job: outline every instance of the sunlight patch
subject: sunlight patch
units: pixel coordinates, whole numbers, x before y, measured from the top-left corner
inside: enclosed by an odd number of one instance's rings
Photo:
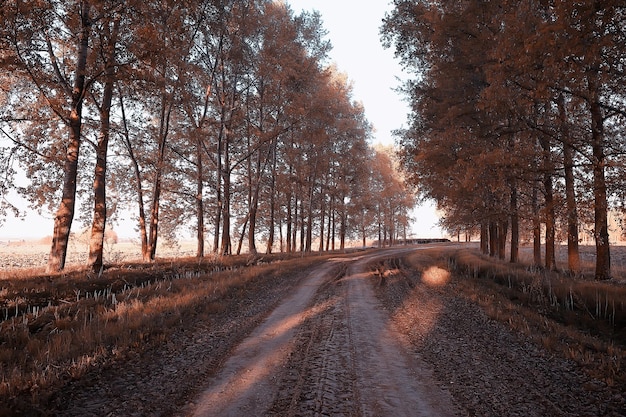
[[[436,287],[445,285],[449,282],[450,278],[450,274],[447,270],[440,268],[436,266],[431,266],[423,272],[422,277],[423,282],[430,286]]]

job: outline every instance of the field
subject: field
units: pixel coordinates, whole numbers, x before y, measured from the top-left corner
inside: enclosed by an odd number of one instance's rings
[[[87,388],[102,378],[102,389],[108,389],[109,369],[128,368],[137,370],[114,378],[126,378],[121,386],[138,384],[134,377],[154,381],[158,372],[150,364],[150,351],[168,361],[159,365],[174,372],[201,373],[197,378],[204,378],[216,369],[232,348],[243,339],[290,290],[295,288],[308,270],[332,257],[345,256],[338,253],[305,257],[280,254],[251,256],[209,257],[201,261],[191,256],[194,245],[174,246],[160,252],[171,256],[150,264],[136,262],[138,254],[130,242],[111,245],[109,259],[121,259],[120,263],[110,263],[101,275],[89,273],[74,263],[63,274],[49,275],[42,273],[48,245],[19,242],[1,246],[3,263],[15,266],[0,273],[0,415],[13,415],[5,410],[18,409],[39,415],[32,407],[48,410],[63,406],[71,397],[82,398]],[[402,287],[392,291],[392,278],[399,273],[414,280],[407,288],[419,284],[419,271],[431,270],[444,271],[451,276],[442,293],[467,301],[483,310],[487,316],[557,356],[574,362],[611,391],[626,389],[626,288],[624,284],[624,247],[613,247],[615,280],[597,283],[589,279],[593,271],[592,248],[582,248],[586,276],[576,278],[487,258],[477,252],[474,245],[452,245],[429,250],[427,258],[399,259],[376,268],[377,283],[392,292],[380,295],[390,306],[408,294]],[[123,389],[125,395],[161,398],[160,407],[176,407],[189,401],[194,392],[194,378],[172,384],[172,375],[164,375],[162,385],[147,382],[144,391],[133,393]],[[208,351],[212,353],[205,368],[198,367],[198,356]],[[173,402],[168,399],[165,389],[175,392]],[[69,260],[81,260],[77,253],[72,253]],[[110,400],[104,407],[121,407]],[[524,248],[524,260],[529,256],[529,248]],[[454,338],[439,343],[453,343]],[[88,400],[96,401],[98,394]]]
[[[0,240],[0,271],[12,269],[37,268],[45,267],[50,249],[50,238],[45,238],[38,240]],[[118,243],[105,242],[104,258],[106,263],[116,263],[130,261],[135,261],[141,259],[140,242],[129,240],[123,240]],[[195,256],[195,242],[189,241],[160,244],[157,251],[157,256],[165,258]],[[88,254],[88,244],[82,239],[70,239],[66,265],[71,266],[77,266],[86,264]]]

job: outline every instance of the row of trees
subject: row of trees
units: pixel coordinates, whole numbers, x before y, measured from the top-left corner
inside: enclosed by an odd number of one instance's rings
[[[158,237],[173,237],[184,227],[197,235],[197,257],[205,256],[205,242],[212,238],[214,251],[223,254],[239,253],[244,245],[254,254],[260,241],[265,240],[266,251],[311,251],[316,241],[320,250],[334,249],[336,240],[342,248],[348,237],[393,236],[413,204],[402,181],[392,174],[393,165],[386,153],[373,150],[366,144],[372,133],[361,105],[352,101],[348,79],[326,63],[329,47],[318,13],[295,15],[285,3],[267,0],[121,1],[87,0],[3,1],[0,8],[0,113],[3,211],[12,208],[5,194],[14,187],[14,174],[24,169],[30,182],[19,190],[35,208],[56,211],[48,271],[64,269],[68,240],[75,213],[91,227],[89,265],[97,270],[102,267],[104,228],[123,207],[135,209],[144,260],[155,259]]]
[[[623,205],[626,176],[625,163],[626,91],[625,77],[626,35],[626,6],[619,0],[593,0],[578,2],[563,0],[484,1],[480,0],[446,1],[396,0],[381,29],[386,47],[395,47],[396,54],[413,76],[403,89],[412,104],[410,127],[398,132],[404,165],[425,196],[435,199],[446,214],[444,221],[449,230],[480,229],[483,250],[504,257],[506,238],[510,235],[511,261],[517,260],[520,238],[534,239],[536,264],[542,264],[541,241],[545,241],[545,267],[555,268],[555,242],[566,237],[568,244],[568,269],[579,272],[578,232],[588,226],[596,241],[596,279],[610,279],[610,260],[608,212]]]

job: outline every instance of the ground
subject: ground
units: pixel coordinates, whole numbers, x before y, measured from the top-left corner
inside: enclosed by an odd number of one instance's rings
[[[262,280],[246,288],[226,309],[185,322],[161,344],[103,368],[95,368],[80,379],[70,381],[41,406],[28,411],[32,415],[89,416],[208,416],[212,415],[323,416],[448,416],[626,416],[625,395],[588,376],[577,365],[544,349],[502,323],[489,319],[478,306],[465,298],[443,269],[431,268],[412,274],[392,265],[402,248],[384,252],[358,253],[347,259],[332,259],[282,280]]]

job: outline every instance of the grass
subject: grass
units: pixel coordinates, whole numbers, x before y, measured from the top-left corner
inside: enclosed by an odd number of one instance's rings
[[[575,361],[594,377],[604,381],[610,386],[626,387],[626,286],[610,282],[599,282],[581,278],[574,278],[564,273],[533,268],[525,264],[512,264],[488,257],[475,250],[461,249],[432,249],[428,254],[437,267],[451,272],[453,277],[451,284],[465,297],[481,306],[488,316],[505,324],[553,352]],[[424,270],[424,254],[407,258],[408,263]]]
[[[208,315],[219,312],[241,299],[243,293],[258,280],[266,280],[281,276],[296,276],[322,257],[316,256],[291,258],[284,254],[251,258],[247,256],[199,259],[194,258],[164,259],[152,264],[129,263],[110,266],[98,276],[77,268],[63,274],[49,275],[43,274],[33,275],[28,271],[15,271],[0,278],[0,400],[31,394],[34,398],[69,379],[78,379],[92,367],[105,364],[163,342],[172,330],[199,314]]]
[[[111,265],[99,275],[74,266],[62,274],[46,275],[40,270],[14,270],[0,274],[0,399],[28,395],[34,398],[71,379],[78,379],[93,367],[109,363],[163,342],[181,323],[190,322],[199,314],[205,317],[222,311],[253,292],[257,281],[277,279],[281,276],[295,276],[325,257],[276,254],[253,257],[246,256],[161,259],[151,264],[129,262]],[[417,251],[401,260],[389,260],[377,265],[379,284],[408,269],[413,269],[432,280],[429,284],[454,289],[463,296],[480,305],[489,316],[524,334],[550,351],[576,361],[592,375],[611,385],[626,388],[626,286],[571,277],[561,273],[535,269],[525,264],[512,264],[484,256],[477,251],[464,248],[448,249],[441,247]]]

